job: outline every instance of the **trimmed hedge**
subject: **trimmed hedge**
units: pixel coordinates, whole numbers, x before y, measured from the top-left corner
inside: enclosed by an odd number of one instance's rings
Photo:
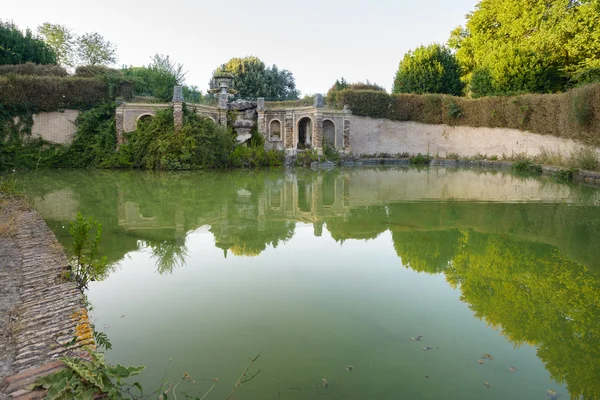
[[[59,66],[55,65],[45,65],[35,64],[31,62],[28,62],[24,64],[10,65],[0,65],[0,75],[6,75],[10,74],[23,75],[50,76],[59,76],[61,77],[68,76],[68,72],[63,68]]]
[[[579,140],[590,145],[600,146],[600,82],[575,88],[564,93],[552,94],[530,94],[508,97],[486,97],[475,99],[433,94],[422,95],[410,94],[389,94],[378,91],[357,91],[346,89],[338,93],[337,104],[346,105],[351,109],[354,115],[403,121],[411,121],[432,124],[462,125],[476,127],[509,128]]]
[[[88,109],[110,98],[107,84],[102,79],[90,78],[45,76],[22,75],[9,75],[0,78],[0,104],[8,108],[27,108],[37,111],[55,111],[63,109]]]

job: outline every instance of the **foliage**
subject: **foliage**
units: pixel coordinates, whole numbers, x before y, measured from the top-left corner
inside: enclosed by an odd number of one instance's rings
[[[339,93],[344,90],[347,89],[358,91],[366,90],[367,91],[380,91],[385,92],[385,89],[375,83],[372,83],[368,80],[365,82],[348,83],[342,76],[341,80],[337,80],[334,84],[328,91],[326,95],[325,101],[328,106],[333,107],[342,108],[343,104],[341,104],[338,98]]]
[[[122,147],[121,153],[124,159],[128,159],[132,166],[160,170],[178,170],[208,168],[223,168],[228,166],[229,156],[235,146],[233,136],[217,125],[210,119],[201,117],[191,112],[185,111],[184,125],[179,132],[175,132],[173,121],[173,109],[159,111],[149,123],[141,124],[136,131],[128,135],[128,143]]]
[[[512,166],[512,171],[519,173],[542,174],[542,168],[540,165],[536,164],[531,161],[527,160],[520,160],[515,162]]]
[[[390,101],[390,97],[385,91],[361,90],[357,90],[345,89],[337,94],[337,105],[347,105],[352,111],[354,115],[367,116],[374,118],[387,118],[389,115]]]
[[[26,108],[37,111],[54,111],[66,109],[87,109],[99,104],[106,100],[110,96],[106,83],[99,79],[93,78],[24,75],[8,75],[0,78],[0,85],[2,89],[0,93],[0,103],[6,108]]]
[[[403,121],[412,121],[430,124],[438,124],[459,125],[475,127],[506,128],[523,130],[577,140],[588,145],[600,146],[600,83],[572,88],[565,93],[551,94],[533,94],[514,96],[502,96],[473,99],[435,94],[418,95],[414,94],[395,94],[389,95],[384,92],[343,90],[337,96],[339,105],[348,105],[354,115]]]
[[[578,170],[570,168],[568,169],[559,169],[552,174],[552,176],[556,181],[561,182],[571,182],[573,179],[574,173]]]
[[[113,365],[107,363],[103,354],[87,348],[88,357],[63,357],[58,359],[68,367],[38,380],[33,386],[48,390],[47,400],[91,399],[97,396],[113,400],[132,396],[131,390],[135,388],[141,394],[141,387],[138,382],[131,385],[125,384],[124,380],[140,374],[146,368],[142,366],[133,366],[127,367],[119,364]]]
[[[77,126],[77,130],[74,136],[72,144],[65,150],[61,158],[59,166],[66,168],[82,168],[101,167],[120,166],[115,158],[116,138],[115,133],[116,129],[114,120],[115,108],[115,102],[106,102],[99,106],[79,114],[76,121]]]
[[[123,69],[123,73],[135,82],[134,94],[140,96],[152,96],[159,100],[164,102],[171,101],[173,94],[173,87],[177,85],[184,85],[186,72],[184,70],[183,65],[172,61],[168,55],[156,54],[152,57],[152,62],[146,67],[129,67]],[[198,90],[197,86],[183,86],[184,98],[187,102],[198,103],[203,102],[202,93]]]
[[[74,54],[74,40],[75,38],[70,28],[62,25],[46,22],[38,27],[38,32],[41,36],[46,44],[51,47],[56,55],[56,63],[62,67],[72,67],[75,65]]]
[[[68,76],[68,72],[60,66],[48,64],[35,64],[31,62],[27,62],[23,64],[11,65],[0,65],[0,75],[7,75],[11,74],[22,75],[51,76],[57,76],[61,77]]]
[[[570,78],[575,82],[591,82],[583,76],[595,66],[600,48],[600,9],[596,0],[555,0],[550,2],[543,0],[524,1],[516,0],[481,0],[476,6],[475,10],[467,15],[466,27],[457,27],[452,33],[448,45],[456,50],[456,56],[464,72],[464,81],[472,83],[470,90],[478,96],[492,94],[510,94],[526,92],[551,92],[563,89]]]
[[[231,166],[237,168],[249,167],[254,168],[261,167],[282,166],[284,162],[284,152],[279,150],[272,149],[266,150],[262,147],[249,147],[238,144],[231,154],[229,161]]]
[[[296,100],[271,101],[265,101],[266,108],[271,109],[284,108],[303,107],[312,106],[314,103],[314,95],[304,95],[303,98]]]
[[[232,58],[226,63],[222,65],[213,72],[213,76],[218,75],[224,72],[232,74],[234,82],[234,87],[239,93],[240,98],[251,100],[260,97],[273,101],[292,100],[298,99],[300,92],[296,89],[295,80],[291,72],[285,69],[281,70],[275,65],[268,67],[259,59],[252,56],[242,58]],[[215,80],[211,80],[210,84],[212,89],[220,83]]]
[[[394,80],[393,93],[434,93],[449,94],[459,96],[462,92],[462,83],[460,79],[461,72],[460,67],[456,58],[445,46],[438,44],[433,44],[429,46],[421,46],[413,51],[409,51],[404,57],[399,66]]]
[[[418,164],[416,165],[423,164],[428,164],[431,162],[432,158],[428,155],[424,155],[420,153],[409,158],[411,164]]]
[[[82,291],[87,288],[89,282],[104,279],[108,271],[107,258],[99,255],[99,246],[101,239],[102,226],[90,217],[86,219],[78,212],[75,222],[70,222],[69,232],[73,241],[71,250],[72,266],[68,277],[77,283],[78,288]],[[92,231],[95,231],[95,235],[91,238]]]
[[[37,64],[56,64],[57,60],[57,56],[50,46],[49,46],[42,40],[33,36],[33,33],[28,29],[24,32],[19,29],[13,22],[4,21],[0,20],[0,65],[9,64],[22,64],[27,62],[31,62]]]
[[[317,151],[313,149],[305,149],[307,150],[300,151],[297,153],[296,160],[296,165],[298,166],[309,167],[313,161],[314,162],[319,161],[319,157]]]
[[[97,32],[83,34],[76,39],[76,52],[79,65],[109,65],[117,63],[116,45],[106,40]]]

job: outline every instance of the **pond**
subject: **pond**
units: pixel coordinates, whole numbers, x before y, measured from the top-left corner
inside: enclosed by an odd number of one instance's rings
[[[515,176],[507,172],[433,168],[331,170],[326,172],[269,170],[263,171],[169,173],[94,171],[53,171],[22,174],[17,177],[63,245],[69,245],[68,225],[78,211],[103,223],[102,251],[113,265],[107,280],[92,283],[88,292],[96,328],[108,334],[114,348],[106,353],[109,362],[148,366],[139,380],[147,392],[188,372],[197,383],[185,382],[176,389],[180,399],[186,393],[200,397],[218,380],[206,399],[225,399],[253,356],[261,355],[250,371],[259,374],[234,392],[235,399],[421,399],[499,399],[600,398],[600,190],[592,187],[554,183],[551,179]]]

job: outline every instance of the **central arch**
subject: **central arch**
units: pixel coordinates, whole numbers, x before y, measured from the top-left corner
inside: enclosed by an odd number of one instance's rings
[[[312,142],[312,131],[313,123],[311,117],[304,117],[299,120],[297,126],[298,135],[297,138],[298,139],[297,144],[297,149],[310,149]]]

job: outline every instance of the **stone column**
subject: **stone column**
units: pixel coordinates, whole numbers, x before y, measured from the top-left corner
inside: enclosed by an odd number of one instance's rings
[[[345,118],[344,120],[343,133],[343,148],[345,153],[348,154],[351,152],[350,139],[350,120]]]
[[[312,135],[313,137],[313,145],[316,150],[318,155],[323,155],[323,148],[322,150],[323,143],[323,115],[320,113],[316,113],[314,118],[313,131]]]
[[[123,107],[121,107],[116,109],[115,119],[116,125],[116,149],[117,151],[121,148],[120,147],[124,142],[124,111]]]
[[[175,130],[178,131],[182,128],[183,124],[183,104],[184,100],[182,86],[174,86],[174,92],[172,101],[174,109],[174,122]]]
[[[291,111],[289,112],[286,111],[285,117],[284,130],[284,145],[287,153],[291,154],[295,154],[294,131],[294,125],[293,114]]]
[[[264,98],[258,98],[257,101],[257,124],[258,132],[266,139],[268,139],[267,136],[266,115],[265,110]]]

